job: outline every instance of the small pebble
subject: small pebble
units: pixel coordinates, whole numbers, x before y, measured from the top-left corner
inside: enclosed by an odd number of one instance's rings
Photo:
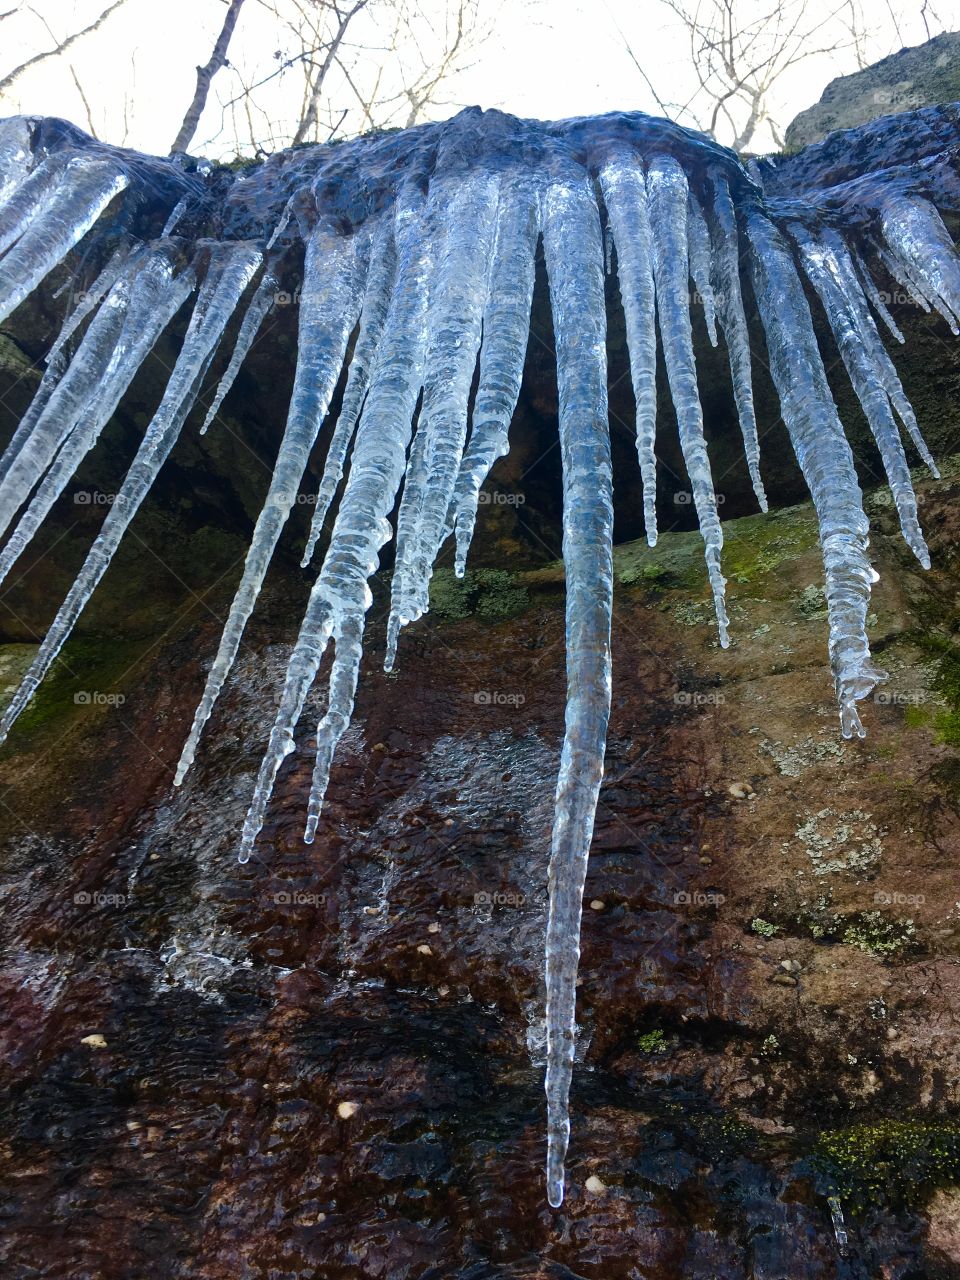
[[[97,1049],[107,1049],[107,1042],[101,1033],[93,1033],[82,1038],[80,1043],[89,1047]]]
[[[606,1186],[599,1177],[595,1175],[591,1175],[586,1181],[584,1185],[587,1191],[593,1193],[599,1193],[606,1190]]]
[[[364,909],[364,913],[371,916],[379,914],[380,908],[376,906],[365,906]]]
[[[359,1110],[359,1103],[352,1101],[341,1101],[337,1107],[337,1113],[338,1117],[345,1120],[353,1117]]]
[[[601,911],[605,909],[605,903],[601,900],[595,899],[590,902],[591,909],[595,911]]]
[[[438,989],[438,993],[442,998],[448,995],[450,990],[449,986],[443,984]]]
[[[788,958],[781,961],[779,966],[788,973],[795,974],[801,972],[801,966],[797,961]]]
[[[447,818],[444,822],[444,826],[449,828],[455,825],[453,818]]]
[[[419,954],[429,956],[433,954],[431,947],[426,944],[421,944],[417,946],[417,951]]]
[[[713,859],[708,856],[704,855],[699,858],[699,863],[704,866],[709,866],[713,864]]]
[[[754,794],[754,790],[750,784],[745,782],[734,782],[728,788],[728,793],[733,797],[737,799],[744,799]]]
[[[772,981],[776,984],[787,987],[796,987],[798,984],[797,979],[786,973],[779,972],[773,975]]]
[[[432,934],[440,933],[441,927],[440,922],[433,922],[428,925],[428,932]]]
[[[386,743],[380,742],[374,745],[372,749],[374,752],[383,753],[387,751]]]

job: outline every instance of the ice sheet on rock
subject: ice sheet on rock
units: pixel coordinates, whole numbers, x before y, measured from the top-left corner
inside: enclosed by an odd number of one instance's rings
[[[476,523],[480,489],[495,461],[507,453],[509,429],[519,394],[528,339],[535,274],[535,256],[540,227],[540,179],[528,170],[509,171],[503,178],[497,214],[496,241],[482,331],[479,378],[472,416],[472,428],[455,485],[445,532],[453,526],[456,538],[455,573],[462,578]]]
[[[690,323],[687,251],[687,181],[682,169],[674,157],[655,156],[648,167],[647,180],[653,236],[653,262],[660,333],[670,387],[677,418],[681,446],[704,544],[706,565],[713,596],[721,647],[728,646],[728,620],[724,598],[725,580],[721,574],[720,556],[723,540],[709,460],[706,449]]]
[[[617,268],[626,323],[632,382],[636,405],[636,444],[643,488],[644,522],[648,544],[653,547],[657,542],[655,437],[656,433],[656,378],[657,356],[655,290],[653,272],[653,247],[646,186],[640,157],[632,151],[621,151],[609,159],[600,170],[601,191],[610,219],[617,252]]]
[[[496,176],[482,171],[432,183],[428,206],[444,219],[445,231],[427,317],[428,347],[422,405],[417,426],[417,466],[408,466],[398,518],[397,555],[393,578],[385,669],[392,667],[399,629],[427,611],[429,583],[462,459],[467,429],[468,403],[480,345],[482,321],[487,300],[500,183]]]
[[[760,210],[749,209],[746,221],[755,294],[767,340],[770,367],[793,448],[816,508],[825,568],[830,656],[844,737],[865,736],[855,703],[868,695],[885,674],[872,666],[865,627],[871,584],[877,578],[867,558],[868,524],[851,452],[838,417],[819,352],[809,310],[792,257],[781,234]]]
[[[890,401],[871,356],[864,331],[874,324],[866,308],[866,301],[852,273],[844,269],[845,247],[835,236],[831,241],[812,233],[801,224],[793,223],[787,227],[798,246],[804,271],[820,297],[838,348],[880,452],[905,539],[923,566],[930,568],[929,553],[917,520],[917,504],[906,457]]]
[[[87,557],[22,682],[0,721],[0,742],[4,739],[60,652],[75,623],[106,570],[125,531],[177,439],[224,328],[262,259],[261,251],[244,242],[211,246],[209,265],[195,305],[181,351],[170,377],[162,400]]]
[[[369,248],[369,236],[366,230],[345,238],[324,222],[317,226],[307,247],[298,332],[298,358],[287,422],[263,508],[254,529],[244,568],[198,708],[175,774],[175,784],[180,785],[194,759],[197,743],[235,658],[247,622],[254,607],[279,538],[297,496],[309,455],[325,418],[342,367],[349,338],[358,316]]]
[[[174,278],[174,264],[167,249],[160,247],[150,251],[133,276],[132,283],[127,279],[114,285],[116,290],[129,288],[129,300],[125,305],[120,332],[101,375],[78,416],[75,426],[65,438],[30,503],[0,554],[0,582],[5,578],[74,474],[83,458],[96,442],[134,376],[166,326],[180,308],[195,285],[194,273],[189,269]]]
[[[307,567],[311,561],[327,514],[343,475],[344,464],[370,382],[389,307],[396,274],[396,251],[392,216],[384,216],[374,232],[369,270],[361,309],[360,329],[350,363],[341,407],[324,461],[324,469],[316,497],[309,536],[301,561],[301,567]]]
[[[749,473],[761,511],[768,511],[767,500],[759,469],[760,450],[752,386],[752,362],[749,333],[743,304],[740,277],[740,246],[736,212],[726,178],[722,173],[715,172],[710,176],[713,190],[712,259],[716,282],[720,322],[727,347],[734,395]]]
[[[0,121],[0,209],[16,188],[26,179],[34,164],[34,157],[31,146],[32,129],[28,117],[18,116]]]
[[[569,1093],[574,1058],[576,987],[583,892],[603,765],[611,693],[612,537],[612,471],[607,413],[606,334],[602,244],[599,218],[590,181],[573,177],[551,183],[544,196],[543,233],[557,352],[560,438],[563,468],[563,551],[566,585],[567,700],[564,739],[557,788],[549,876],[549,907],[545,949],[546,981],[547,1068],[545,1082],[548,1116],[547,1187],[549,1204],[558,1208],[564,1197],[564,1163],[570,1134]]]
[[[914,279],[918,280],[927,298],[946,320],[954,334],[960,334],[960,262],[954,249],[952,238],[934,206],[918,196],[897,195],[888,197],[883,204],[880,215],[881,230],[888,246]]]
[[[128,178],[116,164],[79,155],[68,162],[60,181],[48,202],[34,215],[17,240],[0,261],[0,320],[5,319],[85,234],[116,195],[128,185]],[[17,194],[23,192],[29,183],[29,178]]]
[[[253,296],[244,315],[230,359],[200,429],[200,434],[204,435],[216,417],[224,400],[232,387],[265,319],[275,304],[279,284],[269,269],[264,275]]]
[[[293,749],[293,734],[331,633],[337,646],[326,715],[318,728],[318,745],[309,805],[307,837],[311,840],[327,785],[329,763],[343,727],[349,720],[359,667],[360,650],[356,641],[372,598],[368,581],[379,565],[379,552],[393,532],[388,520],[403,477],[413,417],[422,384],[426,351],[426,310],[435,249],[435,229],[425,218],[422,195],[407,187],[398,194],[396,217],[397,272],[376,368],[359,423],[348,478],[321,571],[312,590],[301,631],[289,662],[286,680],[241,837],[240,859],[247,861],[261,829],[281,760]]]

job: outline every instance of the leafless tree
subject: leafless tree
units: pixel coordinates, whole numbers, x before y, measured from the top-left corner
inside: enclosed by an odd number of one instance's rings
[[[185,152],[194,136],[207,100],[212,80],[217,71],[226,65],[228,48],[235,29],[244,0],[229,0],[228,6],[223,25],[216,41],[210,58],[205,65],[197,67],[197,83],[193,98],[171,148],[171,154]]]
[[[98,31],[111,14],[123,5],[127,0],[114,0],[100,14],[98,18],[83,28],[63,38],[57,37],[46,20],[36,8],[27,5],[27,10],[41,21],[54,43],[53,47],[34,54],[9,72],[0,81],[0,96],[25,72],[46,59],[64,54],[68,50],[79,40]],[[0,19],[12,16],[20,10],[14,9],[0,14]]]

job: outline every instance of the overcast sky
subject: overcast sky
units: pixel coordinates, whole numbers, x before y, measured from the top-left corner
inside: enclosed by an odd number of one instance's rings
[[[663,97],[680,101],[693,86],[686,36],[658,0],[532,0],[528,3],[488,1],[494,31],[475,61],[446,91],[451,102],[433,110],[432,116],[447,116],[462,105],[496,106],[516,114],[547,119],[621,109],[659,111],[655,101],[623,45],[628,41]],[[98,134],[106,140],[165,154],[193,93],[196,63],[206,62],[225,13],[223,0],[128,0],[96,34],[75,45],[66,57],[48,60],[22,76],[0,103],[0,115],[20,111],[64,116],[88,128],[88,111]],[[106,0],[38,0],[0,26],[0,74],[52,43],[43,21],[60,38],[86,24],[106,6]],[[783,79],[776,98],[781,125],[818,98],[829,79],[857,69],[852,52],[814,57]],[[899,33],[881,0],[870,0],[873,58],[925,38],[917,3],[898,2]],[[192,150],[217,158],[237,153],[237,138],[219,104],[236,90],[229,73],[220,73]],[[239,66],[255,67],[272,57],[270,20],[259,0],[246,0],[230,55]],[[960,0],[939,0],[936,11],[947,27],[960,27]],[[836,0],[807,0],[807,13],[835,7]],[[758,149],[773,145],[768,132],[757,137]],[[295,92],[291,82],[275,85],[278,94]],[[423,0],[426,9],[443,8],[437,0]]]

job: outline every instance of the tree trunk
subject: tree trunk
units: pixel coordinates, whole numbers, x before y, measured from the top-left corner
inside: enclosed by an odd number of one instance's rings
[[[229,8],[209,61],[203,67],[197,67],[197,84],[193,99],[172,145],[170,154],[185,152],[193,138],[206,103],[212,78],[227,62],[226,55],[244,0],[230,0]]]

